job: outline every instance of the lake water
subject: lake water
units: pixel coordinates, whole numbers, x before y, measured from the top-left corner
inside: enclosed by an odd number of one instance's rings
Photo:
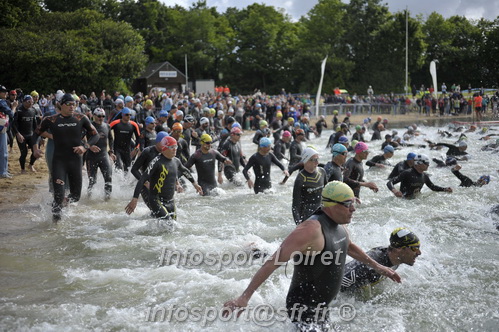
[[[238,320],[216,317],[225,301],[239,296],[261,264],[261,259],[250,260],[252,247],[272,253],[295,226],[291,212],[292,187],[296,172],[284,186],[277,184],[283,175],[276,166],[272,171],[273,189],[268,193],[256,195],[250,189],[223,183],[217,197],[198,197],[189,183],[187,192],[176,195],[178,218],[173,227],[152,219],[142,200],[132,217],[125,214],[124,207],[131,198],[134,184],[131,176],[114,175],[112,200],[104,202],[102,177],[98,179],[97,191],[90,200],[84,193],[80,202],[69,207],[59,225],[52,225],[50,210],[51,196],[45,186],[21,209],[2,216],[0,255],[0,331],[292,331],[293,326],[282,312],[293,269],[291,265],[278,269],[251,298],[250,305],[254,308]],[[349,227],[353,241],[365,250],[387,244],[390,231],[406,225],[420,237],[422,254],[413,267],[405,265],[397,269],[403,280],[400,285],[387,280],[375,286],[370,297],[362,298],[340,294],[329,317],[338,331],[496,331],[499,323],[498,301],[499,271],[498,233],[493,223],[498,221],[488,211],[498,203],[498,154],[479,151],[484,144],[477,134],[469,134],[469,149],[472,159],[463,163],[462,172],[474,180],[483,174],[492,174],[491,184],[481,188],[462,188],[448,168],[437,169],[433,161],[428,171],[434,184],[453,187],[453,194],[434,192],[425,187],[418,199],[406,200],[395,198],[385,186],[390,169],[366,170],[366,179],[377,183],[381,190],[376,194],[365,188],[361,190],[362,204],[358,208]],[[444,157],[445,151],[403,148],[390,160],[393,165],[404,159],[408,152],[426,153],[431,157]],[[324,163],[331,158],[325,147],[330,131],[325,131],[322,138],[313,138],[310,143],[318,148]],[[456,138],[440,139],[436,128],[422,127],[425,137],[435,141],[455,142]],[[243,149],[249,157],[256,149],[249,134],[243,137]],[[381,152],[381,140],[370,145],[370,158]],[[423,144],[421,136],[415,140]]]

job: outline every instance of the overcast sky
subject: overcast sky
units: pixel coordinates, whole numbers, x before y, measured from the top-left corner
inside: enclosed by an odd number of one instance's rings
[[[395,12],[402,11],[407,7],[413,17],[418,14],[423,14],[424,19],[432,12],[438,12],[446,18],[456,15],[465,16],[469,19],[479,19],[483,17],[489,20],[495,20],[499,14],[499,0],[386,0],[381,3],[387,3],[390,11]],[[262,0],[258,1],[250,0],[207,0],[208,7],[216,7],[221,14],[229,7],[244,8],[253,3],[261,3],[278,8],[284,8],[286,12],[296,20],[307,13],[318,1],[316,0]],[[197,0],[159,0],[170,6],[177,4],[187,8],[193,3],[197,2]],[[348,3],[348,0],[342,0],[343,2]]]

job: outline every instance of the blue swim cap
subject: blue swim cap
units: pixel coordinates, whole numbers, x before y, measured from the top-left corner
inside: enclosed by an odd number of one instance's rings
[[[411,152],[407,155],[406,161],[407,160],[414,160],[417,155],[415,153]]]
[[[340,154],[342,154],[348,151],[346,147],[343,144],[337,143],[333,145],[331,149],[331,152],[333,156],[334,157]]]
[[[386,145],[383,150],[385,154],[386,153],[394,153],[394,149],[393,146],[389,145]]]
[[[232,128],[236,128],[234,127],[241,128],[241,126],[238,122],[234,122],[231,127]]]
[[[160,110],[159,117],[167,117],[169,114],[169,112],[165,110],[162,110],[161,112]]]
[[[269,138],[265,137],[262,137],[259,142],[259,146],[262,147],[269,147],[271,146],[271,142]]]
[[[169,134],[168,133],[164,131],[161,131],[158,133],[157,134],[155,142],[157,143],[161,142],[163,138],[169,136]]]
[[[490,176],[488,175],[483,175],[479,178],[479,182],[482,181],[486,184],[488,184],[490,181]]]
[[[146,124],[150,124],[155,122],[155,121],[154,117],[150,116],[148,116],[147,118],[146,116],[145,122]]]
[[[128,108],[126,107],[121,111],[123,115],[127,114],[131,114],[131,110]]]
[[[345,136],[341,136],[338,140],[339,143],[348,143],[349,141],[347,137]]]

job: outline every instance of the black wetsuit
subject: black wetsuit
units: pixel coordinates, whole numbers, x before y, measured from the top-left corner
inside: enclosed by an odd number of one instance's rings
[[[228,138],[223,144],[220,150],[221,154],[227,158],[232,161],[232,165],[224,165],[224,169],[223,167],[225,177],[230,181],[234,181],[235,174],[239,171],[240,166],[246,166],[246,161],[242,151],[240,142],[234,142]]]
[[[445,191],[445,188],[434,185],[426,173],[419,173],[415,168],[411,168],[402,172],[400,175],[388,181],[387,186],[390,191],[394,189],[394,184],[401,183],[400,190],[405,198],[413,198],[415,194],[420,192],[425,183],[431,190],[436,191]]]
[[[360,142],[365,142],[365,139],[362,133],[356,132],[352,135],[352,141],[355,140],[359,141]]]
[[[290,145],[289,152],[290,154],[290,158],[288,168],[289,168],[300,162],[302,157],[303,149],[302,145],[299,141],[293,140]]]
[[[371,140],[372,141],[376,140],[380,140],[382,139],[381,136],[381,132],[377,129],[375,129],[372,135]]]
[[[350,242],[347,232],[343,226],[337,224],[325,214],[322,210],[319,210],[308,219],[319,220],[324,238],[324,247],[320,254],[318,254],[312,258],[305,259],[305,255],[298,255],[294,257],[295,264],[292,278],[286,301],[286,306],[288,310],[288,314],[293,322],[298,322],[311,323],[316,322],[317,317],[327,319],[328,315],[316,314],[316,310],[327,310],[327,306],[336,296],[339,292],[348,248]],[[301,317],[297,314],[301,311]]]
[[[331,161],[324,166],[324,170],[326,171],[326,177],[327,181],[325,182],[338,181],[343,182],[343,174],[344,168]]]
[[[379,155],[375,156],[366,162],[366,165],[370,167],[376,166],[376,164],[381,164],[385,165],[390,166],[390,164],[384,156],[385,155]]]
[[[396,164],[393,169],[391,173],[389,174],[388,179],[392,179],[397,176],[405,170],[406,170],[412,167],[407,163],[407,159]]]
[[[113,131],[114,135],[114,143],[113,150],[116,157],[115,164],[117,168],[128,172],[128,169],[131,165],[131,145],[133,135],[137,141],[140,137],[140,133],[138,125],[133,121],[129,121],[129,123],[122,122],[121,120],[116,120],[111,122],[110,126]]]
[[[317,169],[314,173],[309,173],[304,169],[300,171],[295,180],[293,189],[292,212],[295,223],[299,224],[305,220],[317,210],[321,205],[321,196],[323,187],[327,184],[327,179],[325,170],[318,166]]]
[[[434,146],[443,146],[448,148],[448,150],[446,154],[448,156],[462,156],[467,155],[467,152],[463,151],[460,151],[458,147],[454,145],[445,143],[439,143]]]
[[[479,186],[477,187],[482,186],[477,182],[472,181],[469,177],[468,177],[464,175],[458,170],[456,170],[452,169],[451,172],[461,181],[460,186],[464,187]]]
[[[108,144],[113,147],[113,136],[112,136],[109,124],[104,122],[100,125],[94,122],[92,124],[96,129],[99,136],[99,140],[95,145],[101,149],[101,151],[97,153],[92,152],[90,149],[87,151],[86,158],[87,172],[89,180],[88,191],[90,193],[97,180],[97,170],[100,169],[104,178],[105,186],[104,185],[106,198],[109,198],[112,191],[112,169],[108,154]],[[89,135],[87,133],[87,139],[90,139]]]
[[[353,260],[346,264],[345,267],[340,291],[342,292],[355,290],[368,285],[373,285],[386,278],[377,272],[372,268],[363,263],[356,260]],[[389,259],[388,254],[388,247],[378,247],[370,250],[366,254],[379,264],[397,270],[398,265],[394,266]]]
[[[252,141],[254,144],[259,145],[259,142],[261,138],[266,137],[266,136],[261,130],[257,130],[254,135]]]
[[[192,183],[194,183],[194,179],[188,169],[183,166],[178,158],[169,159],[160,153],[150,164],[146,171],[142,176],[144,179],[143,183],[149,180],[150,188],[149,206],[154,217],[162,219],[176,219],[176,212],[174,200],[175,188],[177,177],[183,175]],[[139,195],[134,192],[134,196],[136,199]]]
[[[185,165],[186,168],[190,168],[195,164],[198,179],[197,180],[198,184],[202,187],[204,196],[209,195],[212,190],[217,187],[217,183],[215,175],[215,170],[216,160],[223,162],[227,160],[221,153],[213,149],[209,149],[208,153],[203,153],[201,149],[200,149],[193,153]],[[221,172],[220,165],[218,170]]]
[[[149,202],[149,190],[144,184],[148,179],[141,177],[145,172],[150,164],[160,153],[156,148],[156,146],[152,146],[145,148],[136,160],[131,169],[131,172],[136,179],[139,180],[136,185],[134,193],[134,197],[138,198],[140,194],[146,204],[150,209]]]
[[[149,131],[145,129],[143,129],[141,133],[141,141],[144,143],[141,145],[141,149],[143,149],[147,147],[152,146],[156,144],[156,139],[157,133],[153,130],[154,131]]]
[[[28,149],[32,149],[32,146],[36,143],[34,140],[34,132],[37,127],[37,113],[34,107],[27,109],[22,104],[17,110],[14,116],[14,120],[12,124],[12,131],[16,138],[20,152],[20,156],[19,160],[22,171],[25,169],[25,164],[28,153]],[[34,165],[36,159],[32,152],[30,159],[30,165]],[[25,138],[23,142],[18,141],[16,134],[19,133]]]
[[[355,197],[359,198],[360,192],[360,182],[363,182],[363,178],[364,172],[363,165],[361,161],[357,161],[355,158],[351,158],[345,163],[343,177],[345,183],[350,186],[353,191],[354,191]]]
[[[288,159],[285,157],[287,149],[286,143],[281,139],[277,139],[279,140],[275,141],[274,148],[274,153],[277,159],[281,161],[283,159]]]
[[[94,145],[99,140],[99,136],[88,118],[84,115],[80,113],[73,113],[73,115],[65,117],[60,114],[49,116],[43,119],[39,128],[37,128],[35,137],[49,130],[53,134],[54,149],[52,173],[52,179],[54,191],[54,202],[52,210],[55,216],[60,217],[60,214],[65,195],[64,182],[67,176],[69,180],[70,193],[68,199],[73,202],[79,201],[82,187],[82,156],[74,152],[73,148],[83,145],[81,138],[84,129],[91,138],[88,141],[88,145]]]
[[[180,159],[183,165],[185,165],[189,159],[190,157],[190,148],[186,140],[180,137],[177,141],[177,146],[178,146],[176,154],[176,157]]]
[[[254,189],[255,195],[263,191],[272,187],[271,182],[270,174],[271,164],[273,163],[279,167],[283,172],[285,169],[284,165],[276,158],[274,154],[270,152],[266,155],[263,155],[258,152],[251,156],[247,163],[242,172],[247,181],[249,179],[248,170],[252,167],[255,174]]]

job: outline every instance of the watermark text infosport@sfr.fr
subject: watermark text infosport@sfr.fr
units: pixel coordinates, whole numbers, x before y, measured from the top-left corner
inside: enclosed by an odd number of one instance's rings
[[[271,326],[276,323],[283,322],[289,319],[293,321],[301,321],[306,312],[309,319],[310,317],[310,308],[296,303],[290,308],[276,308],[267,304],[263,304],[241,308],[233,311],[229,311],[225,308],[219,307],[190,307],[173,305],[149,307],[146,310],[146,314],[145,321],[150,322],[190,322],[199,323],[203,328],[214,321],[231,322],[249,322],[264,327]],[[343,321],[348,322],[354,319],[356,315],[356,308],[351,304],[347,303],[337,307],[329,307],[322,303],[312,309],[312,317],[315,322],[324,322],[329,320],[334,315]]]
[[[163,247],[160,258],[159,266],[173,265],[177,266],[194,267],[204,265],[217,268],[219,271],[224,267],[233,265],[238,266],[250,266],[254,264],[258,264],[263,265],[268,259],[272,259],[276,265],[283,265],[287,263],[279,261],[280,249],[273,256],[269,256],[268,253],[257,250],[247,251],[243,250],[235,252],[226,251],[224,252],[205,252],[198,250],[171,250]],[[319,254],[320,252],[311,251],[301,252],[297,251],[292,253],[290,263],[296,265],[301,264],[308,265],[312,265],[316,262],[320,262],[325,265],[329,265],[333,264],[338,265],[342,264],[339,260],[342,253],[341,248],[334,252],[326,252]]]

